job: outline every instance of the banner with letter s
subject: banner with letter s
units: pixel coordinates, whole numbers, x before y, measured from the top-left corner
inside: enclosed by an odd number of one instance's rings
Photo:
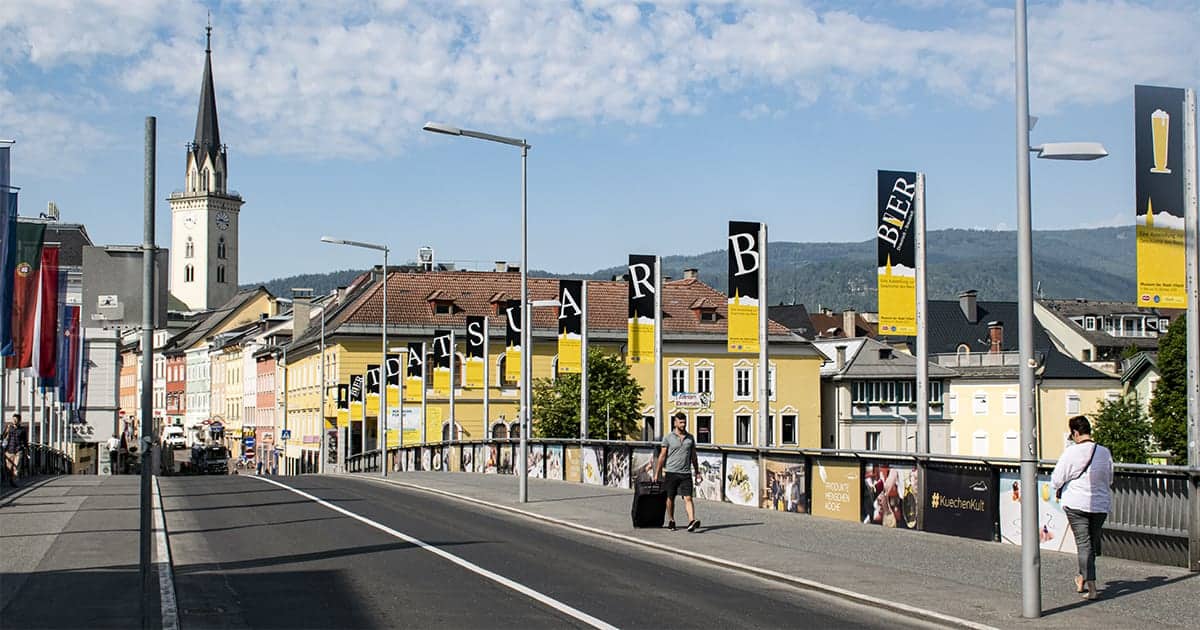
[[[464,388],[482,388],[487,360],[484,354],[486,337],[488,333],[488,321],[486,316],[466,316],[466,358]]]

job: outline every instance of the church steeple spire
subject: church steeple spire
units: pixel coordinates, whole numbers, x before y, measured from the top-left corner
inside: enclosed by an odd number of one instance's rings
[[[206,53],[195,133],[192,149],[198,163],[203,163],[205,156],[210,157],[215,165],[221,150],[211,58],[211,35],[212,29],[211,20],[206,28]]]

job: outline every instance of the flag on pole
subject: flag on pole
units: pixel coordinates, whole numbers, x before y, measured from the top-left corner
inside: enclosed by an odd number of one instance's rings
[[[13,340],[13,353],[7,360],[7,368],[26,368],[31,366],[34,342],[34,312],[36,305],[41,257],[45,227],[43,223],[18,223],[16,227],[15,251],[13,255],[12,276],[12,315],[11,324]]]
[[[33,374],[40,380],[43,387],[53,384],[55,378],[58,323],[58,269],[59,247],[42,247],[37,297],[34,312],[34,328],[32,340],[33,348],[31,366]]]
[[[0,187],[0,356],[6,357],[14,354],[13,337],[13,289],[16,260],[17,216],[17,194]],[[2,147],[0,152],[7,153],[7,147]]]

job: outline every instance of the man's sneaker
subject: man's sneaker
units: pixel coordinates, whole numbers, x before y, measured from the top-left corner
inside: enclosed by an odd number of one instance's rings
[[[677,528],[675,521],[669,521],[667,526],[667,530],[668,529],[672,531],[675,531]]]
[[[701,524],[699,520],[694,520],[689,523],[687,527],[687,531],[691,532],[695,532],[699,528],[700,524]]]

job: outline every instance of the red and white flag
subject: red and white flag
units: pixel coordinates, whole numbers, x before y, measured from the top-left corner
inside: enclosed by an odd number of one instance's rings
[[[39,272],[38,290],[34,315],[33,348],[31,370],[32,375],[42,379],[54,379],[56,371],[58,299],[58,270],[59,248],[55,246],[43,246],[41,254],[41,262]]]

